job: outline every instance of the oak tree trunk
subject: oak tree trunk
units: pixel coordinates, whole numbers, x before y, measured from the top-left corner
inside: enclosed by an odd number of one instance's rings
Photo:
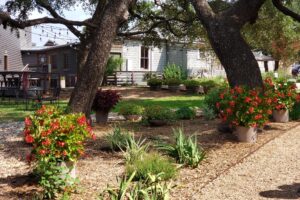
[[[263,83],[260,70],[257,62],[248,44],[246,43],[241,34],[239,28],[236,28],[230,24],[225,21],[218,20],[210,22],[207,28],[208,35],[211,45],[219,59],[221,63],[225,69],[229,84],[232,87],[239,85],[246,85],[252,88],[257,87],[262,87]]]
[[[94,97],[99,85],[102,81],[105,68],[109,55],[114,38],[115,39],[119,26],[127,19],[128,15],[128,9],[130,5],[135,0],[110,0],[106,8],[101,17],[99,25],[93,35],[92,38],[93,43],[92,43],[84,66],[80,71],[80,76],[79,76],[75,87],[73,91],[69,102],[69,106],[72,112],[82,112],[89,116],[91,107]]]

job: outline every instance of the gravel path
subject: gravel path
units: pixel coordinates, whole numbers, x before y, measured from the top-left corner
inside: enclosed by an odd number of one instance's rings
[[[217,200],[224,199],[229,200],[278,199],[300,199],[300,194],[296,192],[300,189],[300,127],[298,126],[267,144],[247,158],[241,163],[232,168],[225,174],[221,176],[201,190],[201,194],[196,194],[193,199]]]

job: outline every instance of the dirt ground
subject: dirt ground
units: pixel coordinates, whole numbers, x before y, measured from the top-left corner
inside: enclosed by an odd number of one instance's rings
[[[200,145],[204,148],[207,153],[207,157],[198,168],[194,169],[186,168],[182,168],[179,172],[173,183],[176,186],[172,192],[172,199],[193,199],[193,194],[199,194],[202,188],[216,178],[241,161],[246,157],[271,140],[299,124],[298,122],[290,122],[285,124],[271,123],[267,130],[263,130],[259,134],[257,143],[253,144],[248,144],[238,143],[232,134],[219,133],[216,129],[219,120],[211,121],[207,121],[201,118],[189,121],[180,121],[169,126],[161,127],[153,127],[143,126],[136,123],[120,122],[119,125],[132,131],[134,131],[137,138],[142,137],[150,141],[158,139],[170,140],[172,133],[172,127],[184,127],[186,134],[196,134]],[[88,141],[87,148],[87,152],[88,156],[80,160],[77,165],[77,171],[80,181],[80,186],[77,193],[72,195],[71,199],[78,200],[84,199],[85,200],[96,199],[98,194],[108,185],[116,185],[116,177],[121,176],[124,171],[124,163],[121,153],[114,153],[107,150],[107,145],[102,137],[109,132],[116,123],[112,123],[105,126],[97,126],[94,128],[97,136],[97,141]],[[28,175],[31,169],[26,163],[24,158],[26,153],[30,151],[30,147],[23,143],[21,134],[22,124],[18,123],[14,123],[3,127],[1,133],[0,164],[0,199],[32,199],[32,194],[39,190],[31,176]]]

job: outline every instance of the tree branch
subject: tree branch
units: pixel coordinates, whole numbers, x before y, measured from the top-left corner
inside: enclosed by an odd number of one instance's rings
[[[284,14],[291,17],[295,20],[299,21],[300,23],[300,15],[294,12],[288,8],[283,5],[281,0],[272,0],[273,5],[280,11]]]
[[[199,19],[200,19],[204,26],[208,26],[209,22],[210,21],[214,18],[216,14],[214,12],[208,3],[207,0],[190,0],[190,1],[193,5],[195,9]]]

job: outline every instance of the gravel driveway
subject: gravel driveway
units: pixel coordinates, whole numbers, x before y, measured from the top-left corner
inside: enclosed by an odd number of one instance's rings
[[[300,195],[298,191],[300,188],[300,127],[298,126],[267,144],[247,158],[241,163],[230,169],[227,174],[223,175],[203,188],[200,195],[194,196],[194,199],[217,200],[237,200],[282,199],[300,199]]]

